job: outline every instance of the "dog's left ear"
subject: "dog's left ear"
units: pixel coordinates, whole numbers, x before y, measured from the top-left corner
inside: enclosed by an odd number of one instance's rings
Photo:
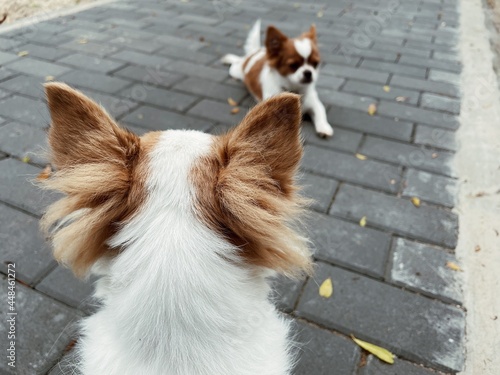
[[[316,25],[314,24],[312,24],[309,31],[307,32],[308,36],[312,41],[316,43],[317,41],[317,36]]]
[[[251,264],[268,268],[287,274],[294,274],[310,271],[311,261],[305,238],[298,234],[293,223],[303,211],[305,200],[298,195],[295,183],[295,177],[303,151],[300,136],[301,113],[299,96],[287,93],[275,96],[255,106],[235,129],[216,139],[213,159],[196,170],[198,183],[199,199],[198,211],[202,212],[202,218],[214,229],[239,248],[243,259]]]
[[[268,56],[273,57],[277,57],[280,53],[282,49],[285,42],[287,41],[288,37],[285,35],[274,26],[269,26],[266,33],[265,45]]]

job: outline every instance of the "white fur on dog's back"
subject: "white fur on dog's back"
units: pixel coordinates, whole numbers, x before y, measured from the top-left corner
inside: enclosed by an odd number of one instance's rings
[[[211,135],[188,131],[166,131],[153,151],[147,188],[149,196],[143,208],[111,241],[113,246],[125,245],[126,249],[110,263],[108,273],[98,283],[96,293],[102,300],[103,306],[96,314],[85,319],[82,324],[82,337],[77,345],[83,374],[130,375],[256,375],[284,375],[290,372],[291,362],[286,339],[290,325],[276,312],[274,307],[268,300],[269,287],[263,277],[252,274],[250,269],[238,266],[237,249],[218,236],[199,221],[194,211],[192,198],[194,193],[189,178],[191,168],[198,158],[211,151]]]
[[[261,21],[262,20],[258,19],[253,26],[249,33],[245,42],[244,47],[245,55],[247,56],[255,52],[261,48],[260,36],[261,22]]]

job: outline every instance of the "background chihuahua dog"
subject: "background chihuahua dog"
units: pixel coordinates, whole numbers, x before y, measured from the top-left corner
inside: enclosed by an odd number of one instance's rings
[[[77,343],[78,371],[84,374],[131,375],[143,374],[180,375],[284,375],[290,373],[294,358],[290,351],[289,325],[268,300],[270,289],[267,277],[277,272],[292,275],[311,271],[311,258],[306,239],[297,232],[295,222],[303,209],[304,200],[297,195],[295,176],[302,153],[300,138],[300,100],[296,94],[282,94],[260,104],[251,110],[239,126],[221,137],[198,132],[173,130],[149,133],[141,137],[119,127],[101,107],[82,94],[61,83],[50,83],[46,87],[52,122],[49,132],[51,161],[58,171],[42,183],[48,188],[63,192],[65,196],[49,208],[42,221],[42,229],[50,236],[56,258],[71,267],[77,275],[99,274],[95,295],[101,302],[99,310],[81,323],[81,337]]]
[[[265,48],[261,48],[260,39],[260,20],[258,20],[252,28],[247,38],[244,48],[245,53],[244,57],[228,54],[222,58],[222,62],[231,65],[229,72],[232,77],[243,81],[252,95],[259,101],[285,91],[295,92],[302,96],[303,111],[311,116],[317,133],[322,137],[333,136],[333,130],[327,119],[325,108],[319,99],[315,86],[315,82],[318,78],[318,68],[320,61],[320,57],[317,45],[316,27],[312,25],[309,31],[294,39],[289,38],[272,26],[268,26],[265,43]]]

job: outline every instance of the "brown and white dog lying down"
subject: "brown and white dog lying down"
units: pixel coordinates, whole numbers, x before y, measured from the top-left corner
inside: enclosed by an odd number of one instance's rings
[[[265,48],[261,47],[260,38],[260,20],[258,20],[250,31],[244,47],[245,55],[242,57],[230,54],[223,56],[222,62],[230,65],[229,73],[232,77],[243,81],[247,88],[258,102],[285,91],[293,92],[302,95],[302,111],[310,115],[318,135],[322,137],[328,137],[333,135],[333,129],[328,122],[325,109],[318,96],[315,85],[318,78],[318,69],[320,61],[320,56],[317,44],[316,26],[312,25],[309,31],[305,32],[297,38],[289,38],[273,26],[268,26],[265,42]]]

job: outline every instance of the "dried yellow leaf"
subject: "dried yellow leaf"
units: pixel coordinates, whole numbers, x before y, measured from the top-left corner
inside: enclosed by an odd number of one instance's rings
[[[45,81],[47,82],[54,81],[55,77],[51,75],[49,75],[45,77]]]
[[[390,86],[385,85],[383,88],[384,91],[386,92],[390,92]]]
[[[447,267],[455,271],[462,271],[461,267],[455,263],[450,261],[449,260],[446,264]]]
[[[236,101],[230,97],[227,100],[228,104],[232,106],[236,106],[238,105]]]
[[[359,224],[361,227],[365,227],[367,222],[367,220],[366,216],[363,216],[360,220]]]
[[[235,114],[239,113],[240,109],[238,107],[234,107],[233,109],[232,107],[231,114]]]
[[[432,159],[434,159],[438,157],[438,153],[434,153],[431,155]]]
[[[323,281],[319,288],[319,294],[320,296],[325,298],[329,298],[332,296],[333,292],[333,284],[331,278],[327,278],[327,279]]]
[[[373,103],[368,106],[368,114],[372,116],[377,112],[377,106]]]
[[[21,51],[16,54],[20,57],[23,57],[29,55],[29,51]]]
[[[477,252],[481,251],[481,247],[478,245],[476,245],[474,251]]]
[[[364,155],[359,153],[357,153],[355,154],[356,158],[358,158],[360,160],[367,160],[367,156]]]
[[[52,172],[52,169],[50,164],[48,164],[37,177],[38,180],[44,180],[49,178]]]
[[[412,196],[411,201],[415,207],[420,207],[420,203],[421,203],[420,199],[417,197],[413,197]]]
[[[394,363],[394,356],[391,352],[386,349],[370,343],[361,340],[356,338],[352,335],[351,336],[352,340],[358,345],[381,360],[387,363],[392,364]]]
[[[318,12],[317,15],[318,18],[322,18],[324,14],[324,13],[322,10]]]
[[[85,38],[82,38],[78,40],[78,43],[81,44],[87,44],[88,42],[89,41]]]
[[[294,2],[293,7],[297,9],[300,8],[300,4],[299,3],[295,3]]]
[[[23,161],[21,162],[27,163],[31,161],[29,160],[31,160],[29,156],[24,156],[21,160]]]
[[[398,96],[397,98],[396,96],[396,101],[399,102],[405,102],[407,99],[407,97],[402,96]]]

